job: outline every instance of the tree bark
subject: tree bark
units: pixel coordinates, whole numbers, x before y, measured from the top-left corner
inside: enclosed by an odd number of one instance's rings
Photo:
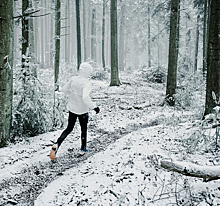
[[[65,20],[65,62],[68,63],[70,62],[70,54],[69,50],[70,40],[70,31],[69,33],[70,29],[69,30],[70,26],[70,7],[69,0],[67,0],[65,7],[65,17],[66,15]]]
[[[105,16],[109,16],[109,18],[105,19],[107,20],[106,26],[107,24],[106,31],[107,35],[105,36],[107,36],[106,41],[106,59],[107,65],[111,65],[111,51],[110,46],[111,48],[110,44],[111,45],[110,41],[111,43],[111,37],[110,32],[111,34],[110,27],[110,14]]]
[[[159,36],[160,30],[160,23],[158,19],[157,26],[158,31],[157,42],[157,56],[158,60],[157,58],[158,69],[159,69],[160,63],[160,49],[161,51],[160,44],[160,34]]]
[[[55,9],[55,54],[54,69],[54,73],[55,77],[54,79],[55,91],[58,91],[59,89],[58,81],[59,73],[60,56],[60,24],[61,26],[60,18],[61,10],[60,12],[61,7],[60,0],[56,0]]]
[[[120,84],[119,78],[118,65],[118,50],[117,33],[117,0],[111,0],[111,81],[110,86],[119,86]]]
[[[105,22],[106,14],[105,16],[106,10],[106,0],[103,0],[103,11],[102,26],[102,64],[105,71],[106,64],[105,66]]]
[[[151,65],[151,29],[150,31],[151,27],[150,21],[151,22],[150,16],[151,18],[150,4],[148,1],[148,66],[150,69]]]
[[[22,17],[23,15],[22,22],[22,71],[24,76],[23,77],[23,84],[25,84],[27,73],[28,72],[27,65],[28,57],[29,37],[29,21],[27,15],[27,11],[29,4],[28,0],[22,0]]]
[[[77,66],[78,70],[81,63],[81,38],[80,23],[80,7],[79,0],[76,0],[76,22],[77,38]]]
[[[196,28],[196,39],[195,52],[194,67],[194,72],[195,72],[197,71],[198,57],[199,40],[199,28],[200,14],[200,9],[198,5],[197,23]]]
[[[50,60],[50,42],[49,44],[50,40],[50,31],[49,27],[50,29],[49,19],[49,15],[47,15],[43,17],[44,21],[44,27],[45,25],[44,29],[45,27],[44,31],[44,35],[45,45],[44,45],[45,50],[44,54],[45,52],[45,64],[46,68],[49,68],[51,66],[50,63],[49,58]],[[48,11],[49,7],[49,1],[45,0],[44,5],[45,11]]]
[[[86,13],[87,9],[86,8],[86,4],[84,0],[83,3],[83,39],[84,53],[84,61],[86,61],[87,57],[87,42],[86,33],[87,35],[86,31],[87,33],[86,26]]]
[[[39,33],[39,28],[40,18],[35,18],[33,22],[34,22],[34,35],[35,33],[34,37],[35,36],[34,40],[35,42],[34,41],[35,46],[36,58],[36,62],[39,63],[40,61],[40,45],[39,43],[40,39],[39,35],[40,31]],[[38,4],[35,0],[34,2],[34,5],[35,9],[38,9]]]
[[[122,2],[121,9],[121,14],[120,25],[119,42],[119,70],[122,71],[123,71],[125,67],[124,62],[125,46],[125,37],[124,33],[125,19],[125,4],[121,1]]]
[[[92,10],[92,18],[91,33],[91,57],[93,61],[96,61],[96,10],[94,7]]]
[[[206,92],[206,94],[205,111],[204,116],[210,113],[214,113],[214,107],[216,107],[218,103],[217,104],[213,98],[212,93],[213,92],[214,92],[216,96],[218,101],[220,97],[220,36],[220,5],[220,1],[210,0],[210,19],[208,23],[209,31],[208,37],[207,68]]]
[[[186,20],[185,18],[186,24],[186,28],[185,43],[185,55],[184,53],[186,61],[185,62],[184,67],[186,71],[190,71],[192,70],[191,66],[192,68],[191,63],[191,42],[190,44],[191,40],[191,28],[188,27],[188,23],[189,19],[188,20],[189,16],[188,18],[189,14],[187,12],[185,15]]]
[[[162,167],[171,171],[177,172],[187,176],[197,177],[199,178],[203,178],[203,181],[206,182],[213,180],[215,180],[220,179],[220,166],[202,166],[190,163],[185,162],[181,162],[175,161],[177,162],[165,161],[161,161],[161,165]]]
[[[138,42],[138,38],[136,34],[134,34],[133,39],[134,45],[133,43],[134,47],[133,45],[133,49],[135,56],[134,54],[133,60],[134,70],[138,70],[139,62],[139,49]]]
[[[207,69],[207,21],[208,17],[207,19],[208,15],[208,0],[205,0],[204,3],[204,15],[203,30],[203,75],[204,77]]]
[[[40,34],[41,38],[40,36],[41,40],[40,38],[41,50],[40,52],[41,56],[41,65],[44,69],[45,65],[45,22],[44,17],[41,17],[40,20],[41,25],[40,28]],[[42,0],[41,2],[41,6],[43,9],[44,5],[44,1],[46,0]]]
[[[51,10],[51,14],[50,21],[51,22],[50,29],[50,64],[54,65],[53,64],[53,51],[55,50],[54,45],[55,47],[55,42],[53,41],[54,37],[54,31],[55,23],[54,21],[55,17],[54,19],[55,14],[53,9],[51,8],[54,8],[54,3],[56,2],[52,1],[50,3]]]
[[[14,31],[13,24],[14,24],[13,19],[13,0],[1,0],[0,7],[0,34],[1,38],[0,39],[0,147],[5,146],[10,138],[10,133],[12,118],[12,112],[13,80],[12,70],[13,66],[13,49],[14,45],[13,32]]]
[[[29,20],[29,50],[30,62],[32,62],[32,66],[31,70],[32,68],[31,74],[36,78],[37,78],[37,74],[36,59],[35,41],[34,26],[34,20],[35,19],[31,18]],[[32,0],[29,0],[29,7],[32,8],[33,8]]]
[[[175,94],[177,78],[177,70],[178,56],[178,52],[179,32],[179,18],[180,14],[179,9],[179,0],[172,0],[171,5],[170,25],[170,29],[169,48],[168,69],[167,81],[166,92],[166,100],[167,102],[170,106],[174,106],[175,104],[174,94]]]
[[[86,42],[86,46],[87,46],[86,50],[87,58],[91,59],[91,41],[92,37],[91,35],[92,31],[91,33],[92,23],[91,21],[92,17],[92,4],[90,0],[87,5],[88,11],[87,9],[86,24],[86,29],[87,27],[86,34],[87,37]]]

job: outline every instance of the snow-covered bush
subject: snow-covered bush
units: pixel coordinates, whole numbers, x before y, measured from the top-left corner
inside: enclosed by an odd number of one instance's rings
[[[46,69],[41,70],[45,72],[39,72],[39,78],[34,77],[31,73],[26,72],[25,82],[24,79],[24,74],[19,66],[15,69],[14,76],[14,84],[13,107],[13,114],[12,129],[11,133],[12,135],[11,142],[16,141],[18,138],[21,139],[28,137],[35,136],[52,130],[56,127],[62,127],[64,118],[63,115],[63,106],[64,104],[57,94],[54,98],[53,85],[53,78],[51,78],[50,71]],[[51,79],[49,84],[46,80],[39,81],[43,78]],[[29,64],[29,71],[31,71],[31,64]],[[48,74],[45,73],[48,72]]]
[[[200,108],[202,107],[198,105],[204,105],[205,89],[205,81],[203,76],[201,72],[191,73],[183,71],[179,71],[177,87],[176,91],[175,100],[176,105],[177,105],[184,109],[189,108],[193,108],[198,109],[199,107],[200,112],[204,110]]]
[[[110,69],[106,67],[105,70],[102,66],[98,65],[94,62],[90,61],[89,63],[93,66],[93,70],[92,77],[90,77],[94,80],[101,80],[101,81],[105,80],[109,80],[110,78]]]
[[[216,150],[217,151],[220,145],[219,131],[220,121],[220,117],[219,119],[220,114],[220,110],[218,106],[215,108],[215,112],[216,113],[207,115],[205,119],[200,121],[199,122],[198,128],[193,132],[191,136],[183,141],[183,143],[188,153],[193,153],[197,151],[201,151],[208,152]]]
[[[143,77],[147,79],[148,81],[153,82],[160,83],[164,83],[166,80],[167,71],[165,70],[168,70],[164,67],[160,66],[159,67],[157,66],[153,66],[149,68],[145,68],[142,73]]]
[[[14,93],[17,95],[14,95],[13,118],[13,123],[12,132],[13,136],[34,136],[47,131],[51,127],[51,123],[50,118],[51,120],[49,109],[47,106],[43,93],[41,91],[41,85],[39,81],[34,77],[30,76],[28,80],[25,84],[25,89],[21,83],[15,88]]]
[[[104,80],[108,80],[109,78],[109,73],[107,71],[101,70],[96,69],[93,73],[92,77],[90,77],[94,80],[99,80],[103,81]]]

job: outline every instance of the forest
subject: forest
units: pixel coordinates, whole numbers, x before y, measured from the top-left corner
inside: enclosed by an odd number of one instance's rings
[[[193,206],[220,205],[220,133],[220,0],[62,0],[0,0],[0,205],[98,205],[110,205],[114,206],[125,205],[178,205]],[[60,148],[55,161],[50,161],[49,154],[52,145],[66,127],[68,122],[67,97],[61,90],[72,76],[77,76],[81,62],[87,62],[94,68],[90,80],[92,85],[91,98],[100,108],[100,114],[89,111],[88,136],[88,153],[81,157],[77,156],[80,140],[80,126],[77,122],[72,132],[66,139]]]

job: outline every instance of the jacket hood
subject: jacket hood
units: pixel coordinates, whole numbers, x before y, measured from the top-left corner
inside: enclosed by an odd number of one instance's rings
[[[79,71],[79,75],[83,77],[87,78],[92,74],[93,68],[89,63],[85,62],[84,62],[80,64]]]

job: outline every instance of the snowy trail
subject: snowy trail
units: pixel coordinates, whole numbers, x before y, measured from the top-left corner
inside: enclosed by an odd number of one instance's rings
[[[54,140],[59,136],[61,131],[57,131],[29,139],[29,142],[21,143],[0,149],[0,166],[1,170],[0,183],[0,205],[5,205],[9,202],[15,203],[21,205],[32,205],[34,200],[40,193],[41,189],[47,186],[54,178],[60,175],[66,170],[76,165],[80,161],[84,161],[86,157],[75,159],[74,155],[77,151],[80,141],[78,137],[70,135],[63,144],[58,154],[58,164],[52,164],[48,159],[48,155],[50,148],[48,144],[52,138]],[[147,126],[155,124],[154,118],[155,120],[159,114],[152,114],[152,118],[146,121],[146,117],[141,114],[149,110],[143,107],[141,110],[123,110],[117,107],[116,105],[125,106],[129,103],[131,105],[137,105],[137,96],[142,95],[143,89],[140,94],[139,94],[137,89],[125,85],[118,88],[109,88],[106,83],[95,81],[95,86],[98,91],[102,90],[102,94],[104,94],[105,98],[100,98],[100,92],[94,94],[94,98],[98,97],[99,105],[102,105],[102,111],[98,116],[92,117],[91,116],[89,132],[90,156],[106,148],[110,144],[121,138],[131,132]],[[126,89],[129,89],[132,94],[136,93],[128,98]],[[74,134],[79,134],[79,126],[74,129]],[[155,91],[151,88],[146,87],[147,91],[148,89]],[[146,100],[140,100],[140,102],[146,102]],[[108,97],[108,101],[106,103],[106,97]]]
[[[64,172],[62,176],[56,179],[45,188],[35,202],[35,206],[46,205],[87,205],[110,205],[114,204],[117,205],[124,204],[137,205],[138,201],[134,196],[148,184],[149,200],[152,195],[151,192],[155,192],[156,188],[154,186],[154,190],[150,189],[152,186],[150,181],[142,181],[146,177],[150,178],[157,174],[156,173],[155,169],[149,167],[150,161],[148,158],[149,155],[157,155],[162,153],[159,144],[158,139],[153,137],[160,127],[149,127],[149,129],[142,129],[128,134],[119,139],[114,143],[110,144],[106,150],[97,153],[92,156],[90,154],[86,161],[80,162],[74,167]],[[116,188],[117,183],[121,185],[119,190],[117,186]]]
[[[89,156],[85,156],[80,158],[75,158],[75,154],[77,154],[77,147],[78,141],[71,142],[71,147],[68,148],[68,142],[64,143],[64,148],[60,149],[56,164],[51,162],[47,156],[49,150],[48,146],[33,154],[33,150],[26,154],[26,149],[24,152],[27,156],[30,152],[32,154],[28,157],[26,156],[18,158],[15,162],[10,165],[6,166],[2,170],[0,184],[0,192],[1,196],[0,205],[7,205],[8,202],[14,202],[20,205],[32,205],[37,196],[41,193],[41,189],[45,187],[52,181],[62,174],[70,168],[75,167],[79,163],[86,160],[86,159],[103,150],[109,145],[113,143],[118,139],[122,138],[133,131],[140,129],[140,125],[133,126],[119,131],[117,130],[113,132],[99,130],[98,136],[96,130],[96,135],[93,139],[88,142],[89,146]],[[153,126],[150,124],[142,125],[142,127]],[[27,144],[27,149],[31,148]],[[8,148],[8,150],[13,149],[14,148]],[[37,142],[32,142],[33,145]],[[71,141],[71,138],[68,139]],[[42,136],[40,139],[42,140]],[[25,148],[23,144],[23,148]]]

